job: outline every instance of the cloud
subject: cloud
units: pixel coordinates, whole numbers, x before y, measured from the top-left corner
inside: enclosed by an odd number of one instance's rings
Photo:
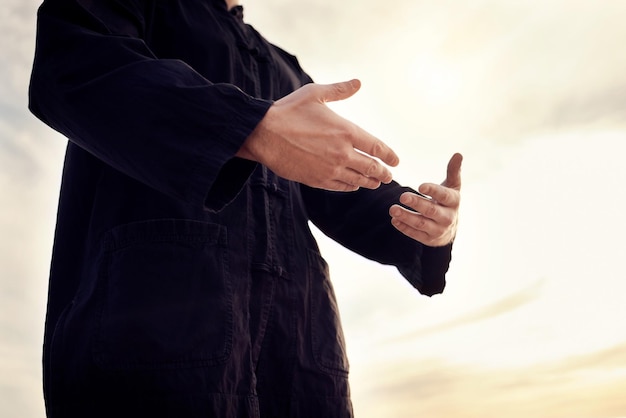
[[[405,417],[426,416],[441,418],[476,417],[591,417],[622,417],[626,406],[626,400],[622,395],[626,389],[626,344],[582,356],[571,357],[555,363],[542,363],[523,368],[487,368],[449,362],[434,358],[408,364],[403,362],[373,366],[368,384],[358,386],[358,403],[361,407],[360,415],[365,417],[390,416],[401,418]]]
[[[555,105],[548,119],[551,126],[561,127],[584,126],[600,126],[613,125],[626,126],[626,83],[621,85],[616,81],[614,85],[600,88],[581,97],[575,93],[570,97]]]
[[[559,362],[554,363],[550,368],[553,373],[569,373],[578,371],[591,370],[617,371],[621,370],[626,372],[626,342],[601,350],[576,356],[566,358]]]
[[[26,95],[34,49],[36,12],[39,2],[32,0],[4,0],[0,14],[0,20],[2,24],[0,28],[0,49],[3,53],[2,65],[0,65],[0,76],[3,81],[0,85],[0,104],[4,106],[11,106],[21,109],[25,108],[27,99]],[[0,119],[6,116],[0,113]]]
[[[595,3],[551,0],[542,3],[493,0],[466,3],[450,0],[437,2],[405,0],[391,4],[380,2],[291,2],[287,0],[272,0],[269,5],[250,2],[251,19],[259,18],[259,25],[274,40],[296,54],[315,79],[327,82],[356,75],[364,81],[362,92],[349,102],[350,117],[399,141],[409,141],[415,138],[429,138],[429,149],[448,147],[450,143],[470,143],[479,137],[501,142],[516,141],[530,134],[585,125],[623,127],[626,96],[623,80],[626,64],[620,40],[626,39],[626,28],[621,21],[626,11],[625,3],[619,0],[606,0],[600,8]]]
[[[4,53],[0,66],[0,139],[0,184],[3,198],[0,213],[0,340],[0,415],[29,418],[44,415],[41,385],[41,349],[46,296],[46,281],[49,262],[64,141],[29,114],[27,107],[27,91],[34,48],[36,0],[5,0],[0,11],[0,49]]]
[[[41,351],[46,300],[47,279],[57,198],[62,157],[52,145],[46,146],[45,141],[52,143],[53,139],[46,139],[44,135],[32,137],[33,131],[15,130],[16,134],[9,137],[12,141],[2,141],[0,148],[0,184],[3,194],[3,203],[0,207],[0,228],[2,232],[0,242],[0,348],[0,415],[10,417],[37,417],[43,415],[43,404],[41,400]],[[6,130],[1,130],[0,135],[7,134]]]
[[[400,343],[414,340],[428,335],[447,331],[451,329],[478,322],[491,319],[520,308],[535,300],[539,296],[543,283],[546,281],[542,279],[537,281],[529,286],[514,294],[503,298],[495,302],[469,312],[461,313],[455,318],[439,324],[434,324],[416,331],[401,335],[395,339],[386,340],[385,343]]]
[[[8,344],[4,342],[0,347],[0,368],[2,372],[0,376],[0,414],[4,417],[36,418],[44,416],[44,408],[40,366],[41,358],[40,350],[35,350],[23,344]]]

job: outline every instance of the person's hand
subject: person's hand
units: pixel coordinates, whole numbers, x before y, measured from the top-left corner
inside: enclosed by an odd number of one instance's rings
[[[372,189],[379,187],[381,183],[390,183],[393,175],[383,163],[395,167],[399,161],[398,156],[384,143],[356,125],[338,115],[326,106],[326,102],[347,99],[359,90],[361,83],[357,80],[327,85],[308,84],[274,103],[253,132],[244,143],[237,156],[262,163],[281,177],[302,183],[312,187],[336,191],[354,191],[361,187]]]
[[[443,246],[452,242],[456,236],[460,199],[462,155],[457,153],[450,160],[447,167],[447,176],[444,182],[440,185],[429,183],[422,184],[417,191],[431,197],[424,197],[414,193],[403,193],[400,198],[401,203],[413,209],[415,211],[408,210],[399,205],[393,205],[390,209],[391,221],[394,227],[409,237],[431,247]]]

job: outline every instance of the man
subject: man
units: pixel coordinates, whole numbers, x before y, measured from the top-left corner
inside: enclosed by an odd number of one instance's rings
[[[309,221],[343,245],[377,262],[393,265],[424,295],[442,292],[456,229],[459,200],[461,156],[452,156],[444,185],[426,184],[419,187],[431,200],[393,182],[388,167],[399,163],[396,154],[381,141],[328,109],[324,102],[348,98],[359,89],[358,81],[316,86],[292,56],[267,41],[243,21],[242,7],[216,0],[45,0],[39,11],[37,45],[31,82],[30,108],[40,119],[69,138],[63,177],[51,271],[44,346],[44,392],[48,417],[352,417],[344,341],[328,270],[308,226]]]

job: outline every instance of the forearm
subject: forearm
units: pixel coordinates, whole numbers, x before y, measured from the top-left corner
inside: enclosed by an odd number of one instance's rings
[[[441,292],[445,285],[445,276],[450,262],[452,245],[436,248],[428,247],[406,236],[392,226],[388,212],[391,205],[398,202],[399,196],[410,189],[393,182],[376,190],[361,190],[351,193],[334,193],[306,187],[301,188],[310,219],[324,233],[344,246],[369,259],[388,265],[394,265],[409,282],[422,293],[428,295]]]

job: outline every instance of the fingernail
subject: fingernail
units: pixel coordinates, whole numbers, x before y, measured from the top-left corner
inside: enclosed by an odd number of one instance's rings
[[[402,203],[408,205],[412,203],[413,202],[413,198],[412,196],[407,194],[403,194],[402,196],[401,194],[400,200]]]
[[[390,161],[390,165],[394,167],[398,165],[399,165],[399,157],[396,155],[394,155],[391,162]]]

